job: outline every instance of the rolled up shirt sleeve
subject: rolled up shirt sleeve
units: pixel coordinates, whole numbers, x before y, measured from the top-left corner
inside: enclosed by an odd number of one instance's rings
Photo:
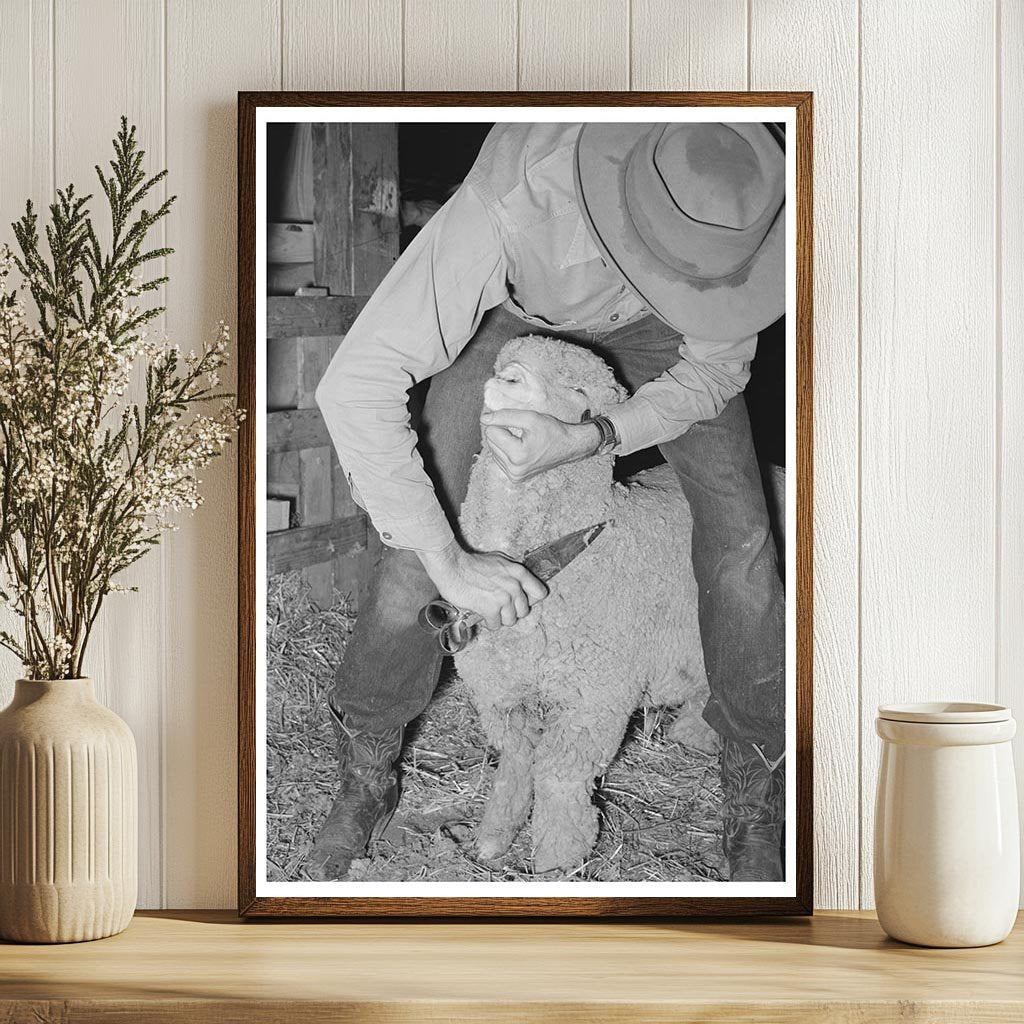
[[[450,365],[473,336],[485,312],[508,297],[508,264],[499,222],[478,188],[468,180],[416,236],[365,306],[336,352],[316,391],[316,399],[357,502],[365,509],[386,545],[434,552],[444,547],[455,537],[417,449],[408,409],[408,389]]]
[[[621,439],[615,454],[624,455],[674,439],[682,434],[696,422],[716,417],[733,397],[743,391],[750,377],[750,365],[756,351],[757,339],[756,335],[731,342],[705,342],[688,337],[679,348],[681,359],[658,377],[642,386],[624,403],[608,413]]]

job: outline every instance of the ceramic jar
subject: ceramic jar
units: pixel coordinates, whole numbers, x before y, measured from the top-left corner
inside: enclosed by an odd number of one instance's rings
[[[965,947],[988,945],[1005,939],[1014,924],[1019,901],[1019,844],[1017,800],[1011,742],[1017,727],[1007,708],[995,704],[933,703],[880,706],[875,728],[882,740],[881,764],[876,801],[874,876],[875,899],[880,926],[893,938],[920,946]]]
[[[90,679],[45,681],[17,680],[13,702],[0,713],[0,938],[25,942],[69,942],[100,938],[123,930],[132,918],[137,896],[137,766],[135,742],[130,729],[119,717],[96,701]]]

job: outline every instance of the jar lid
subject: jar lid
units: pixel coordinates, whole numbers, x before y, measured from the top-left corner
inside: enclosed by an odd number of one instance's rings
[[[1003,705],[988,703],[958,702],[924,702],[918,703],[883,705],[878,707],[878,718],[891,721],[933,724],[978,724],[1007,721],[1011,718],[1010,709]]]

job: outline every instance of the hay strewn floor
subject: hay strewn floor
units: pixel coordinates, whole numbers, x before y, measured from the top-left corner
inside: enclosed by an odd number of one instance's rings
[[[268,597],[267,753],[268,757],[268,878],[278,881],[303,880],[305,854],[333,798],[337,778],[333,733],[326,707],[326,694],[355,618],[343,602],[326,612],[311,604],[296,574],[271,578]],[[475,861],[473,840],[495,765],[495,754],[486,749],[469,700],[454,672],[446,674],[429,708],[408,733],[402,760],[403,797],[394,819],[369,858],[355,862],[348,878],[363,881],[542,881],[530,872],[528,830],[523,831],[500,870]],[[595,881],[679,881],[720,880],[727,877],[720,841],[718,758],[664,740],[662,727],[671,720],[660,712],[635,715],[622,749],[597,788],[602,830],[593,856],[570,877]]]

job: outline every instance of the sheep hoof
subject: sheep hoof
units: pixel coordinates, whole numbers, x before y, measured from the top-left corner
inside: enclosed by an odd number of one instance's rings
[[[490,831],[477,837],[477,855],[479,860],[487,862],[498,860],[506,854],[512,843],[515,834],[514,830],[503,829]]]
[[[533,870],[535,874],[543,874],[556,871],[567,872],[577,869],[588,857],[596,841],[596,827],[592,836],[569,836],[561,835],[553,839],[535,844],[533,855]]]
[[[575,869],[584,860],[583,856],[560,856],[558,851],[539,851],[535,852],[533,860],[533,874],[538,875],[552,874],[556,872],[563,873]]]

